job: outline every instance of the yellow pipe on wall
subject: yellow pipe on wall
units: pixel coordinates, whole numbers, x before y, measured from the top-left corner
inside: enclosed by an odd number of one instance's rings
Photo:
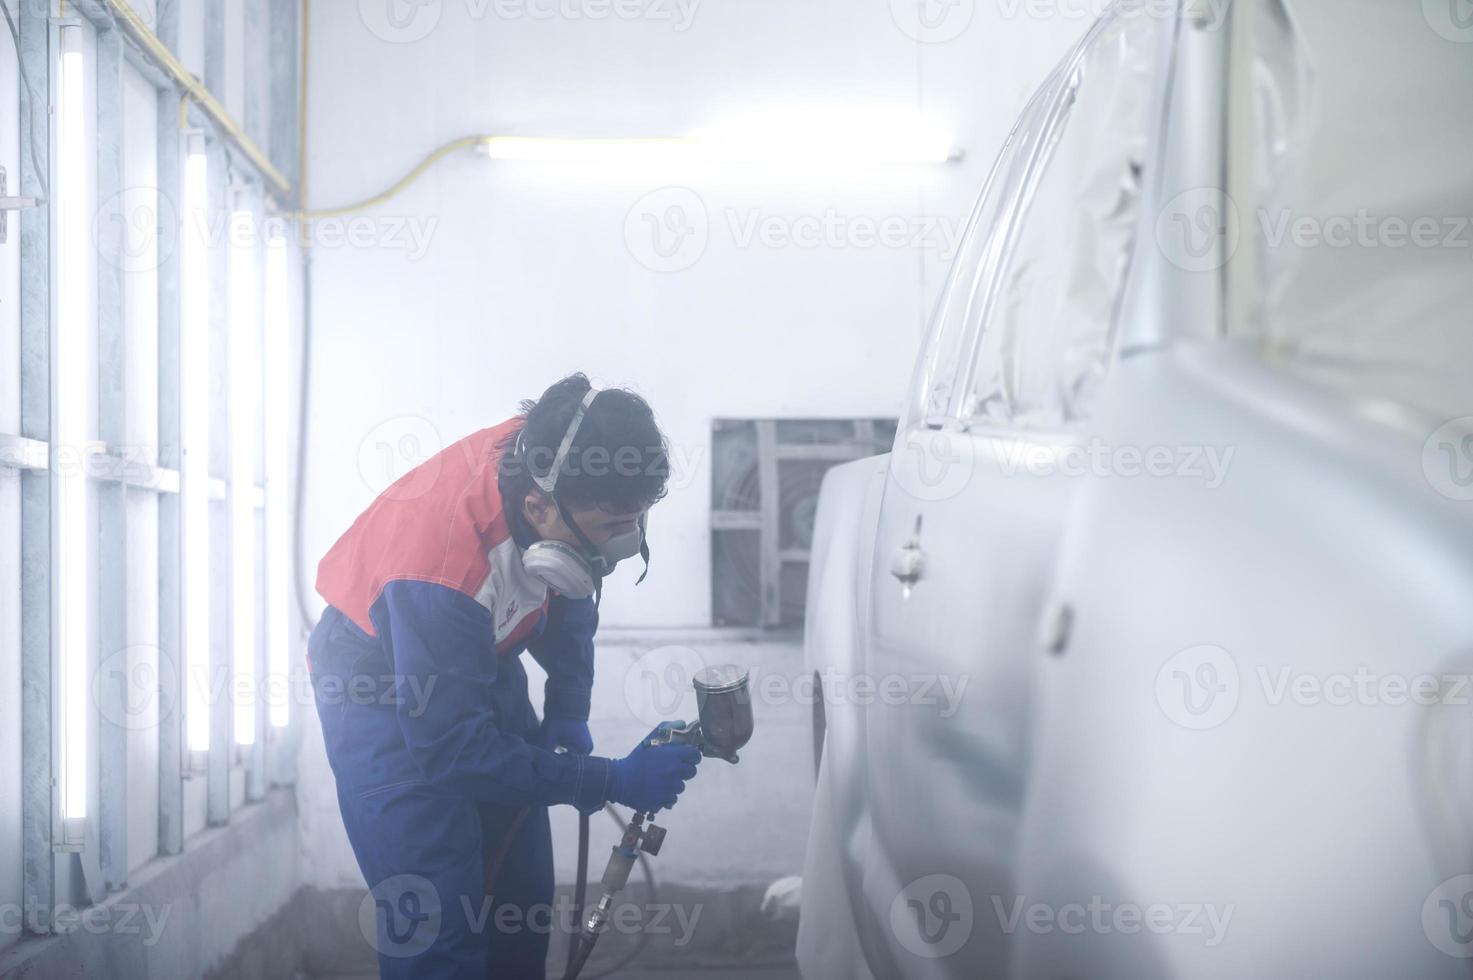
[[[189,71],[138,15],[125,0],[104,0],[105,5],[115,13],[129,34],[185,92],[188,99],[194,101],[276,189],[278,193],[289,199],[292,194],[292,185],[210,91]]]

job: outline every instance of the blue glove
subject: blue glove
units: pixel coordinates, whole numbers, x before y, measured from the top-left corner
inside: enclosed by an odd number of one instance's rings
[[[614,760],[611,767],[612,778],[609,796],[611,801],[628,806],[637,811],[653,812],[663,807],[672,807],[685,786],[685,782],[696,774],[701,755],[699,749],[690,745],[673,744],[653,746],[648,744],[649,739],[662,730],[657,727],[624,759]]]
[[[578,720],[550,716],[543,719],[538,733],[537,742],[539,746],[548,750],[554,750],[561,747],[573,754],[590,755],[593,749],[593,742],[587,722]]]

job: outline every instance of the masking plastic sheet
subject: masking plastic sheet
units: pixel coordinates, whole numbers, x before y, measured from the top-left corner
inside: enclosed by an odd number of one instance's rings
[[[1250,173],[1233,175],[1232,187],[1254,278],[1249,301],[1229,325],[1230,332],[1261,341],[1272,364],[1341,393],[1369,410],[1390,405],[1436,421],[1473,413],[1473,14],[1464,0],[1388,3],[1378,0],[1257,0],[1252,13],[1251,65],[1236,65],[1234,98],[1251,98],[1251,147],[1231,158]]]

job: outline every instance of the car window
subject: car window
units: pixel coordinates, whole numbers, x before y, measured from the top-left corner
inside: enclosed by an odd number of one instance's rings
[[[1115,316],[1124,288],[1135,231],[1145,153],[1151,133],[1150,114],[1161,21],[1132,4],[1120,4],[1094,30],[1054,82],[1049,103],[1035,109],[1029,156],[1012,160],[1013,209],[996,222],[981,253],[993,255],[990,281],[980,285],[968,312],[981,329],[964,331],[973,347],[963,362],[971,367],[960,412],[964,421],[1027,427],[1055,426],[1087,414],[1090,399],[1108,364]]]
[[[1043,128],[1038,118],[1053,86],[1048,82],[1024,109],[1003,147],[969,215],[959,249],[949,271],[912,386],[914,397],[906,427],[947,416],[955,405],[957,381],[965,353],[968,325],[976,323],[981,287],[995,271],[997,256],[989,250],[996,242],[991,232],[1000,217],[1011,210],[1017,194],[1017,179],[1022,170],[1015,162],[1030,157]]]

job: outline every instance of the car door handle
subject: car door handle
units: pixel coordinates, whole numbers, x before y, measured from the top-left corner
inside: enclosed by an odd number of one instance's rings
[[[890,570],[891,574],[908,589],[912,586],[923,576],[925,568],[925,556],[917,542],[911,541],[899,548],[893,557]]]

